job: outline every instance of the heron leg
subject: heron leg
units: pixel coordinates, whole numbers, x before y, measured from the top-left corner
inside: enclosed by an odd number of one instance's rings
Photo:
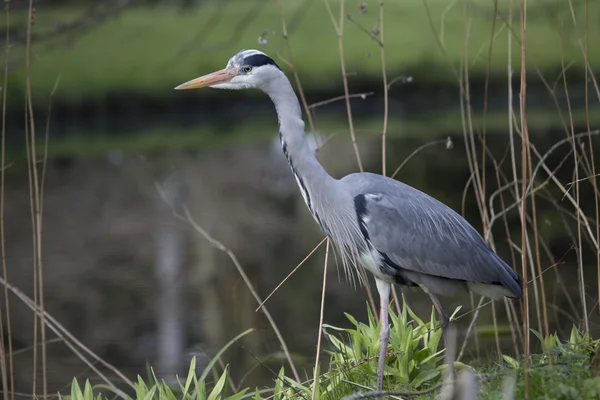
[[[377,391],[382,391],[383,387],[383,380],[387,349],[389,342],[389,330],[388,311],[389,299],[391,288],[391,284],[382,280],[376,278],[376,283],[380,298],[380,321],[381,325],[380,336],[380,346],[379,353],[378,368]]]
[[[437,312],[441,329],[442,329],[442,334],[444,338],[444,342],[446,351],[446,361],[448,365],[448,371],[453,380],[455,376],[454,363],[454,357],[448,357],[449,354],[454,354],[453,348],[449,346],[455,346],[455,343],[450,343],[449,340],[448,327],[449,329],[449,316],[445,312],[440,301],[434,294],[428,293]]]

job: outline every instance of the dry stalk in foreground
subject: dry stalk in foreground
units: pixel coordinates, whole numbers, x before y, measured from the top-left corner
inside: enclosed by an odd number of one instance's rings
[[[311,400],[315,400],[316,392],[319,370],[318,366],[319,364],[319,354],[321,349],[321,345],[323,328],[324,308],[325,304],[325,300],[327,277],[327,269],[329,253],[330,243],[329,239],[327,238],[326,250],[325,255],[323,271],[323,279],[322,292],[320,314],[318,334],[315,362],[313,380],[313,388],[311,396]]]
[[[328,237],[326,237],[321,240],[299,264],[284,278],[260,304],[255,311],[259,311],[263,306],[276,291],[296,272],[320,247],[327,239],[327,250],[329,245]]]
[[[6,258],[5,235],[4,217],[5,201],[5,178],[6,158],[5,160],[7,94],[10,47],[10,5],[7,1],[5,5],[5,13],[6,33],[4,74],[2,96],[2,125],[1,150],[0,179],[0,240],[2,263],[2,275],[5,280],[8,280]],[[4,316],[0,309],[0,364],[2,379],[2,387],[4,400],[8,400],[8,393],[11,393],[11,399],[14,400],[14,376],[13,357],[12,336],[10,306],[8,291],[5,285],[3,292],[4,296],[6,323],[6,337],[4,333]],[[8,342],[8,358],[6,354],[5,342]],[[9,362],[8,372],[6,362],[7,357]]]

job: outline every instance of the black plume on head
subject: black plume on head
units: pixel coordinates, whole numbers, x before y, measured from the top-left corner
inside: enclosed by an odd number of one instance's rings
[[[248,56],[244,58],[244,64],[250,66],[257,67],[265,65],[272,65],[276,67],[281,70],[281,69],[271,58],[264,54],[254,54]]]

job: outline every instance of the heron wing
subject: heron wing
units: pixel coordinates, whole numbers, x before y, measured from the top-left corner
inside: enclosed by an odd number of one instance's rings
[[[463,217],[447,206],[430,196],[398,181],[375,174],[352,174],[363,176],[353,177],[349,176],[343,179],[354,188],[355,206],[361,229],[374,248],[378,250],[384,258],[397,267],[421,274],[469,282],[496,285],[501,285],[516,295],[521,294],[520,279],[517,273],[496,255],[479,234]]]

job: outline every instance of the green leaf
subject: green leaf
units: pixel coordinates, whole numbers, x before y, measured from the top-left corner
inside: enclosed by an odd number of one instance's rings
[[[358,322],[353,316],[348,313],[344,313],[344,314],[349,321],[355,326],[358,328],[359,327],[359,323]]]
[[[89,381],[89,380],[86,379],[86,382],[84,388],[83,398],[86,400],[94,400],[94,397],[92,387]]]
[[[530,331],[537,337],[541,344],[545,346],[545,341],[541,334],[537,331],[535,329],[531,328]]]
[[[207,397],[206,392],[206,384],[205,380],[200,381],[196,380],[195,381],[196,392],[198,393],[197,398],[201,399],[205,399]]]
[[[511,357],[507,355],[502,355],[503,358],[512,368],[517,369],[519,368],[519,364],[518,361]]]
[[[449,318],[451,322],[452,321],[456,319],[456,314],[462,309],[462,305],[459,305],[454,311]]]
[[[196,356],[193,356],[192,360],[191,360],[186,381],[185,387],[182,388],[182,392],[183,396],[186,396],[188,392],[194,377],[195,377],[196,360]]]
[[[262,400],[262,397],[257,387],[256,390],[255,389],[253,400]]]
[[[284,373],[284,369],[282,366],[279,373],[275,383],[274,392],[274,400],[280,400],[282,397],[283,387],[284,379],[283,381]]]
[[[223,373],[215,385],[213,389],[208,397],[208,400],[216,400],[217,398],[221,393],[223,389],[227,375],[228,367],[227,365]]]
[[[204,370],[199,380],[203,382],[210,371],[211,371],[214,365],[224,352],[234,343],[244,336],[252,332],[254,332],[255,328],[250,328],[235,337],[222,347],[217,353],[211,360]]]
[[[83,394],[77,381],[76,378],[73,378],[71,388],[71,399],[74,400],[82,400],[83,396]]]
[[[143,399],[144,400],[151,400],[153,397],[156,391],[158,386],[154,385],[156,386],[153,386]],[[141,399],[136,399],[139,400],[143,400]]]
[[[581,336],[575,325],[573,325],[570,336],[569,343],[573,345],[579,344],[581,340]]]
[[[233,395],[226,398],[225,400],[240,400],[245,394],[249,389],[250,388],[244,388],[244,389]]]
[[[177,400],[177,398],[171,389],[167,384],[163,382],[162,389],[164,389],[164,396],[168,399],[173,400]]]
[[[456,370],[457,368],[458,370],[468,368],[472,368],[466,364],[463,363],[458,361],[456,361],[453,363]]]
[[[418,317],[409,307],[406,306],[403,308],[407,309],[408,312],[412,319],[416,322],[418,326],[422,326],[424,325],[423,321],[419,318]]]
[[[424,348],[419,350],[414,353],[413,359],[419,364],[423,363],[423,360],[429,359],[431,355],[430,351],[428,348]]]
[[[412,380],[411,385],[414,389],[416,389],[420,388],[423,384],[431,381],[437,378],[441,375],[440,372],[434,369],[428,369],[423,371],[422,371]]]
[[[138,374],[138,382],[134,385],[135,387],[136,395],[136,399],[140,399],[144,398],[148,391],[148,389],[145,383],[142,378]]]
[[[422,364],[426,364],[430,361],[441,355],[444,351],[445,353],[445,349],[443,349],[439,351],[433,354],[432,354],[426,358],[420,363]]]
[[[115,394],[115,396],[124,400],[128,400],[131,398],[126,393],[119,389],[115,387],[104,384],[96,384],[95,387],[97,389],[105,389],[103,390],[109,391]]]

